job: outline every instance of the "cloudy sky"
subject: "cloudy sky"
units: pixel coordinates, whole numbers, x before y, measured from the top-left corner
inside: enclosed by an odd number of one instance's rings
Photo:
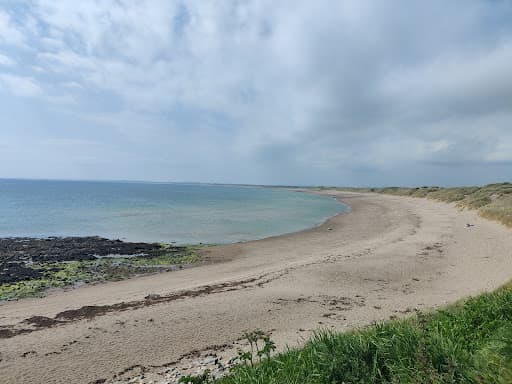
[[[139,0],[94,1],[0,0],[0,178],[106,179],[285,184],[374,185],[450,185],[512,180],[512,1],[431,0],[277,1]]]

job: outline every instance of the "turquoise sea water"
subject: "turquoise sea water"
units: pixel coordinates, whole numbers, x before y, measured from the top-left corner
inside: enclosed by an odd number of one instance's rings
[[[96,235],[134,241],[192,243],[228,243],[255,239],[302,230],[320,224],[331,216],[349,208],[332,198],[272,188],[178,183],[97,182],[63,181],[0,180],[0,237],[17,236],[43,237],[50,236],[77,236]]]

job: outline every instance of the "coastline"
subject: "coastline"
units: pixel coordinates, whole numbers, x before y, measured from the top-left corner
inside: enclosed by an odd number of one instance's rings
[[[226,244],[263,238],[301,230],[318,224],[337,212],[343,210],[343,206],[333,200],[319,196],[291,192],[282,188],[256,187],[177,184],[148,185],[138,184],[129,185],[116,183],[96,184],[87,182],[83,185],[71,182],[60,185],[42,182],[26,185],[22,182],[4,185],[0,179],[2,190],[0,208],[4,213],[0,228],[2,238],[17,237],[44,238],[48,236],[65,237],[86,237],[97,236],[109,239],[119,239],[127,242],[166,243],[181,246],[199,244]],[[60,191],[56,196],[52,191],[55,187]],[[18,206],[11,203],[18,200]],[[65,216],[57,213],[66,212]]]
[[[321,192],[336,196],[353,208],[351,212],[338,214],[317,227],[294,233],[241,243],[212,247],[204,250],[206,263],[195,268],[55,293],[41,299],[29,299],[0,305],[0,326],[26,327],[25,319],[40,315],[52,319],[59,313],[88,306],[109,306],[113,308],[95,316],[50,326],[3,340],[0,373],[9,382],[93,382],[99,379],[110,380],[115,375],[135,365],[156,367],[166,365],[195,350],[208,350],[211,345],[220,345],[227,356],[236,348],[237,339],[243,331],[258,328],[271,331],[279,347],[301,343],[317,328],[345,330],[394,316],[403,316],[415,309],[427,310],[484,290],[493,289],[510,279],[511,260],[508,251],[512,246],[509,229],[479,217],[473,212],[460,212],[453,205],[418,199],[332,191]],[[132,303],[132,307],[120,310],[119,303]],[[140,367],[126,370],[125,375],[134,375]],[[476,225],[469,230],[464,226],[467,221]]]
[[[55,291],[75,289],[86,285],[106,283],[198,266],[205,263],[198,254],[200,249],[218,245],[239,244],[306,231],[320,226],[337,215],[346,212],[351,209],[337,198],[340,205],[335,213],[308,228],[240,241],[215,244],[194,243],[188,244],[144,242],[134,242],[97,236],[74,236],[68,237],[60,236],[38,237],[0,237],[0,305],[5,301],[19,300],[31,297],[41,297]],[[288,190],[292,192],[311,193],[311,191],[296,188]],[[0,338],[10,333],[0,326]]]

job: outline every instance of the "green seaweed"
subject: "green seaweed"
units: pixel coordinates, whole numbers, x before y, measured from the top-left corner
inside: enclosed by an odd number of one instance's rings
[[[171,244],[161,244],[162,249],[170,251],[157,256],[148,257],[144,256],[101,258],[95,260],[45,263],[34,263],[26,266],[42,272],[42,278],[26,280],[0,285],[0,300],[11,300],[44,295],[45,291],[52,288],[70,288],[79,284],[121,280],[137,275],[169,271],[174,267],[188,265],[198,262],[201,258],[196,251],[201,247],[188,246],[177,251]]]

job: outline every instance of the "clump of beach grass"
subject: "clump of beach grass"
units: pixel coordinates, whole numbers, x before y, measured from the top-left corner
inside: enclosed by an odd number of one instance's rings
[[[497,199],[480,208],[479,212],[481,216],[501,222],[506,225],[512,227],[512,194],[510,194]]]

